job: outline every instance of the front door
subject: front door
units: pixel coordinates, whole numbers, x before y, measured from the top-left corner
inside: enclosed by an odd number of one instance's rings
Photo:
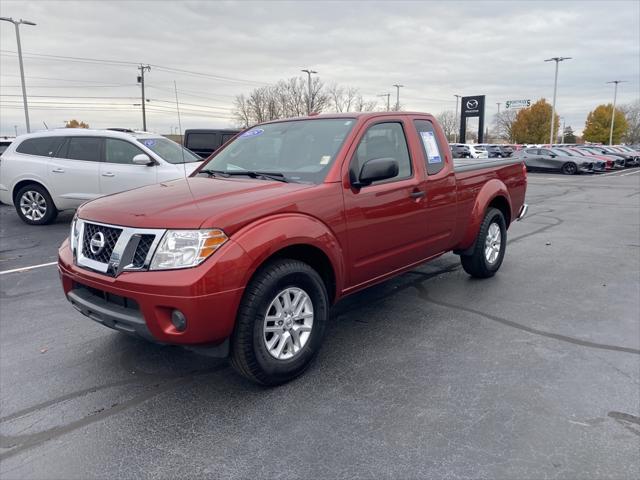
[[[102,162],[100,170],[100,190],[103,195],[116,193],[147,185],[156,183],[157,179],[157,166],[138,165],[133,163],[133,158],[137,155],[146,153],[132,143],[125,140],[113,138],[105,138],[105,149],[104,162]]]
[[[407,142],[408,127],[401,119],[391,119],[366,125],[357,147],[353,153],[348,166],[350,174],[357,178],[362,167],[368,161],[379,158],[392,158],[398,162],[399,171],[396,177],[357,188],[348,183],[344,189],[344,199],[349,253],[348,258],[350,276],[349,287],[356,287],[391,272],[402,268],[425,257],[425,211],[423,203],[425,192],[422,171],[417,171],[409,153]]]

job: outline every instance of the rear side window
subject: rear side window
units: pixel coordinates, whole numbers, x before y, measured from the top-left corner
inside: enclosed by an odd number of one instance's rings
[[[46,137],[30,138],[25,140],[16,148],[16,152],[25,154],[51,157],[55,155],[66,138],[61,137]]]
[[[392,122],[394,123],[383,123],[377,124],[369,128],[360,141],[356,152],[352,160],[351,168],[357,179],[363,165],[368,161],[381,158],[391,158],[397,161],[399,167],[398,176],[385,180],[379,183],[399,180],[411,177],[412,173],[411,163],[406,140],[403,129],[400,123]]]
[[[64,158],[75,160],[91,161],[100,162],[101,154],[102,141],[100,138],[92,137],[71,137],[67,143],[67,150]]]
[[[436,174],[442,170],[445,164],[444,152],[445,152],[437,138],[436,133],[431,122],[426,120],[415,120],[414,123],[419,135],[427,169],[427,174],[432,175]]]
[[[187,138],[187,143],[186,147],[192,150],[212,150],[217,148],[220,144],[218,139],[218,135],[214,133],[190,133]]]

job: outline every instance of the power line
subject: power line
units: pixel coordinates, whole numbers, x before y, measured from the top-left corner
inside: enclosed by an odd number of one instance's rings
[[[23,55],[29,58],[40,58],[63,61],[67,61],[85,63],[98,63],[107,64],[115,66],[122,66],[139,65],[138,62],[121,61],[101,59],[86,57],[76,57],[35,53],[24,53]],[[193,71],[154,64],[146,64],[161,71],[172,73],[177,73],[187,75],[210,78],[222,81],[259,85],[268,85],[268,83],[219,75]],[[7,56],[16,56],[17,52],[9,50],[4,50],[0,49],[0,55]]]

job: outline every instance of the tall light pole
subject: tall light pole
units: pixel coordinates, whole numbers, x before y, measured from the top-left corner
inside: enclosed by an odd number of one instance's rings
[[[559,62],[571,59],[573,57],[555,57],[544,60],[546,62],[555,61],[555,71],[554,90],[552,108],[551,118],[550,137],[550,145],[553,145],[554,127],[555,108],[556,102],[557,91],[558,69]]]
[[[405,85],[397,84],[392,85],[395,87],[397,91],[396,100],[395,111],[399,111],[400,107],[399,96],[400,88],[403,88],[404,86]]]
[[[454,94],[454,97],[456,97],[456,101],[455,120],[456,127],[455,134],[455,142],[457,142],[459,137],[458,138],[460,127],[458,118],[458,106],[459,100],[461,97],[461,95]]]
[[[17,20],[7,17],[0,17],[0,20],[10,22],[14,24],[15,28],[20,71],[22,91],[27,134],[30,133],[30,123],[29,119],[27,98],[23,63],[21,45],[19,30],[19,25],[21,24],[34,26],[37,25],[33,22],[21,19]]]
[[[614,97],[613,104],[611,121],[610,130],[609,141],[609,145],[612,145],[613,131],[614,128],[615,112],[617,96],[617,88],[619,83],[623,83],[626,81],[618,80],[613,80],[615,81],[605,82],[608,84],[614,83]]]
[[[386,102],[386,110],[387,112],[390,111],[390,93],[386,93],[384,94],[380,94],[376,96],[381,97],[386,97],[387,101]]]
[[[497,113],[500,114],[500,108],[501,102],[496,102],[497,106]]]
[[[311,115],[312,101],[312,89],[311,76],[312,74],[316,74],[319,72],[309,69],[304,69],[300,71],[307,73],[308,77],[308,90],[307,111],[307,115]]]

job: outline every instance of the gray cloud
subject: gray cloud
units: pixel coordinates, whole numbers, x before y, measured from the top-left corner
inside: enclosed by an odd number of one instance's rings
[[[153,69],[148,75],[149,129],[165,133],[178,122],[173,107],[173,80],[177,82],[183,109],[183,128],[229,125],[233,95],[247,92],[254,86],[299,74],[300,68],[313,67],[325,82],[357,86],[366,97],[393,91],[392,83],[405,83],[400,102],[408,109],[435,113],[455,107],[454,94],[487,94],[487,115],[495,113],[497,103],[510,99],[552,97],[553,65],[542,60],[558,54],[575,58],[560,65],[558,113],[579,132],[590,109],[612,99],[612,88],[604,83],[617,78],[630,81],[619,89],[619,103],[626,103],[640,97],[640,3],[636,1],[472,2],[247,2],[67,2],[63,1],[2,2],[2,16],[24,17],[39,24],[35,27],[22,27],[23,51],[29,53],[140,62],[243,80],[239,82]],[[26,55],[25,64],[33,128],[60,126],[68,118],[80,118],[95,127],[122,126],[140,128],[139,95],[135,65],[76,62]],[[14,32],[11,25],[0,21],[0,100],[0,133],[11,134],[15,124],[24,132],[17,63]],[[76,98],[45,98],[46,94]],[[77,103],[60,109],[59,103]]]

